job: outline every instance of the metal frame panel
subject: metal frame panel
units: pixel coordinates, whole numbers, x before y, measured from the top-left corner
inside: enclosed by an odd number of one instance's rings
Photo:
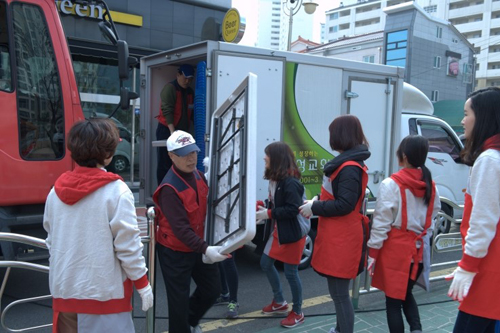
[[[256,169],[248,166],[250,161],[255,161],[257,152],[256,146],[253,141],[257,134],[257,76],[249,72],[249,74],[222,105],[213,113],[212,118],[210,153],[211,158],[207,220],[205,238],[210,245],[218,245],[223,247],[222,253],[230,253],[252,240],[256,230],[254,204],[256,200],[255,186],[256,180]]]

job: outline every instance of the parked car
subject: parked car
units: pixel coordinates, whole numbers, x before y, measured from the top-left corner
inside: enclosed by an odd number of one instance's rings
[[[118,145],[112,160],[110,164],[105,168],[109,171],[116,173],[120,173],[126,171],[130,167],[131,155],[131,143],[127,140],[121,137]],[[138,150],[139,146],[138,141],[138,136],[136,136],[135,144],[134,159],[134,167],[139,167],[139,157]]]

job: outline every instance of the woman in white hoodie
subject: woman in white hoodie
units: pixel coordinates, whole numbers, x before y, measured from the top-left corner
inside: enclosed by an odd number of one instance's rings
[[[68,135],[68,149],[77,165],[74,170],[66,172],[59,177],[49,194],[46,203],[43,225],[48,234],[46,242],[50,254],[49,285],[53,300],[53,332],[76,332],[80,333],[111,332],[135,332],[131,314],[132,309],[131,300],[134,285],[141,297],[143,312],[153,305],[153,294],[146,275],[147,270],[142,252],[143,247],[137,222],[133,195],[120,176],[106,171],[104,167],[110,163],[119,140],[118,128],[110,119],[90,119],[75,123]]]
[[[403,139],[397,151],[398,163],[404,168],[383,181],[380,186],[368,245],[369,249],[368,269],[373,277],[372,285],[384,291],[386,298],[386,307],[388,326],[391,333],[404,332],[403,311],[413,333],[422,332],[422,328],[418,308],[412,293],[413,287],[418,280],[428,290],[429,283],[430,261],[430,249],[429,240],[432,235],[434,217],[440,209],[439,196],[430,172],[425,165],[429,145],[427,139],[418,135],[411,135]]]

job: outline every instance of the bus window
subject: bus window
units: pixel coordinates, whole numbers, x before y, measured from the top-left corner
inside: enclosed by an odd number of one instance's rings
[[[11,73],[10,66],[10,62],[8,42],[7,24],[6,9],[6,3],[0,0],[0,91],[12,91]]]
[[[14,46],[16,61],[16,87],[18,107],[19,139],[21,157],[27,160],[58,160],[64,156],[65,139],[64,134],[64,112],[59,73],[49,30],[42,11],[38,6],[24,3],[14,2],[12,6],[12,14],[14,30]]]

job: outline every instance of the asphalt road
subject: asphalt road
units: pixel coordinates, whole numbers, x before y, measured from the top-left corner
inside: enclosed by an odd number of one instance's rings
[[[252,246],[247,246],[237,251],[236,258],[240,279],[238,296],[240,305],[240,320],[225,320],[226,306],[214,306],[206,315],[202,323],[204,332],[214,331],[221,332],[257,332],[279,326],[281,318],[275,317],[267,317],[260,314],[260,309],[272,300],[272,292],[266,278],[259,265],[260,257],[254,253]],[[2,309],[11,302],[24,298],[44,295],[48,295],[48,274],[14,268],[11,272],[1,302]],[[326,316],[336,311],[328,295],[326,280],[309,268],[299,272],[303,285],[304,311],[306,317],[321,316]],[[26,304],[16,305],[6,314],[4,322],[8,327],[17,329],[51,323],[52,314],[49,299]],[[157,269],[156,298],[156,315],[155,332],[166,332],[168,328],[166,294],[161,272]],[[381,292],[361,295],[359,302],[359,310],[378,310],[384,308],[384,298]],[[140,310],[140,298],[136,295],[134,306],[134,320],[137,332],[146,332],[145,313]],[[433,263],[444,262],[460,259],[460,252],[448,252],[434,255]],[[284,275],[280,269],[285,298],[290,302],[292,298]],[[442,275],[447,266],[437,268],[437,274]],[[51,328],[42,328],[35,332],[51,332]],[[417,291],[423,295],[419,298],[425,300],[425,293]],[[41,260],[39,264],[47,264],[47,260]],[[0,269],[2,277],[5,273],[5,269]],[[0,332],[6,332],[4,328],[0,328]],[[457,231],[456,225],[451,231]]]

